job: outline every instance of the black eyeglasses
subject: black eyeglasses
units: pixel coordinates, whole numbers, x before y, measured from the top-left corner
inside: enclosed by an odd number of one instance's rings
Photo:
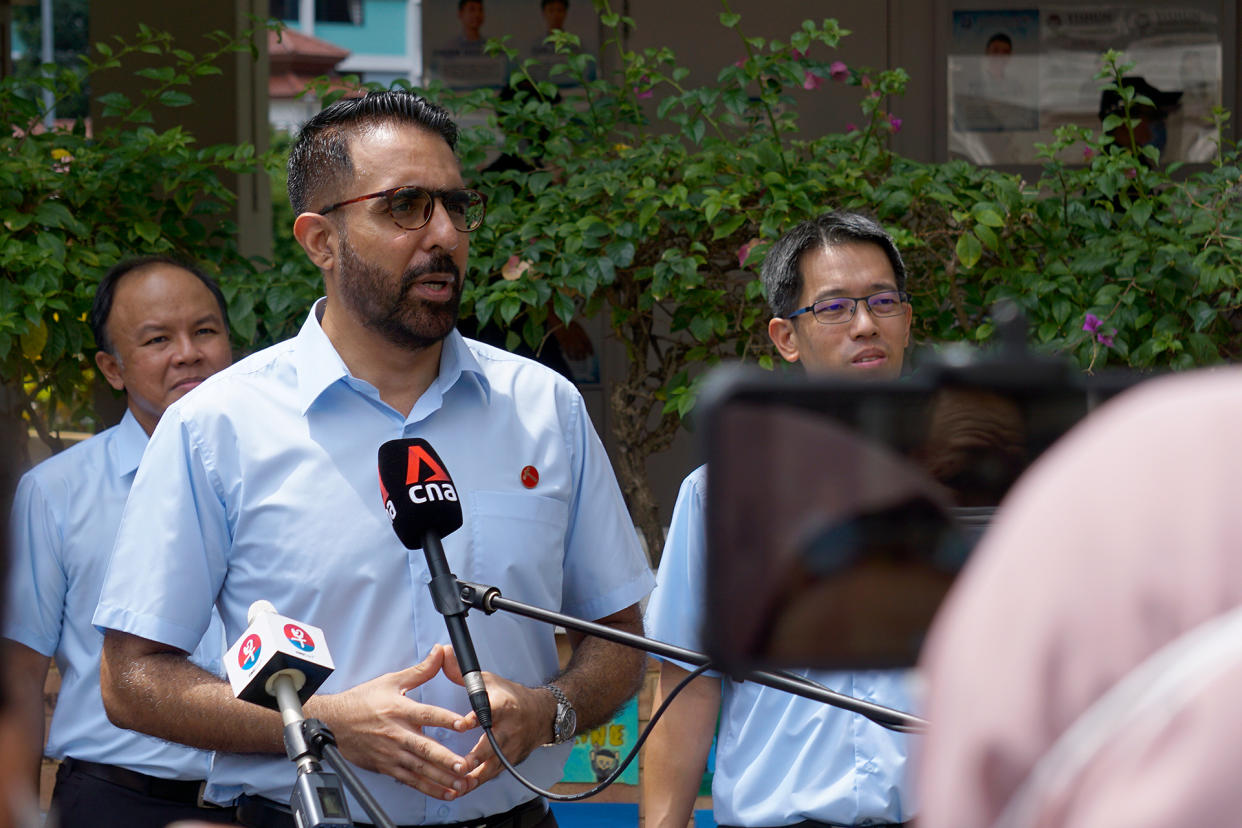
[[[416,230],[425,226],[431,219],[437,200],[441,202],[454,227],[461,232],[471,232],[481,225],[486,214],[486,197],[480,192],[470,189],[430,191],[414,186],[401,186],[336,203],[318,211],[321,216],[346,205],[377,198],[385,198],[387,211],[397,225],[408,230]]]
[[[819,324],[838,324],[850,321],[854,316],[859,302],[865,302],[871,314],[877,317],[892,317],[903,313],[911,297],[905,290],[885,290],[863,297],[833,297],[825,299],[790,313],[785,318],[791,320],[800,315],[810,312]]]

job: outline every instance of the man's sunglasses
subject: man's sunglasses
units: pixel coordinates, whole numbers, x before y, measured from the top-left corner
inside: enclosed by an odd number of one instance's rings
[[[461,232],[471,232],[481,225],[486,214],[486,197],[480,192],[470,189],[430,191],[414,186],[400,186],[383,191],[369,194],[333,204],[318,211],[321,216],[346,205],[378,198],[386,199],[387,212],[397,225],[408,230],[417,230],[427,225],[433,214],[437,200],[441,202],[454,227]]]

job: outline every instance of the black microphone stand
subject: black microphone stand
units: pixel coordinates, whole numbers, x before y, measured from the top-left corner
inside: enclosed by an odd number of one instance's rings
[[[489,615],[501,610],[639,649],[652,654],[699,666],[710,665],[711,659],[706,654],[690,650],[505,598],[497,587],[457,580],[462,602]],[[740,678],[859,714],[882,726],[905,732],[921,733],[927,728],[927,721],[917,716],[832,691],[814,682],[795,675],[756,670],[744,673]]]
[[[374,825],[380,828],[397,828],[340,752],[332,732],[321,720],[304,717],[297,693],[289,677],[281,676],[273,683],[284,723],[284,740],[287,756],[297,765],[298,773],[290,803],[299,828],[328,828],[332,826],[353,826],[346,801],[340,792],[338,777],[362,806]],[[320,763],[326,760],[336,774],[324,772]]]

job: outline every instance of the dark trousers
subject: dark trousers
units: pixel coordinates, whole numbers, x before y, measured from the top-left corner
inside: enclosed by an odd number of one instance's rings
[[[196,820],[233,825],[233,808],[217,809],[200,807],[193,803],[157,798],[87,774],[77,769],[70,763],[63,763],[57,773],[51,804],[60,828],[162,828],[177,820]]]

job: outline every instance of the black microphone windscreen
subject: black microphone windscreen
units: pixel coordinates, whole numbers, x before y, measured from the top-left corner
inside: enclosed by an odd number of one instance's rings
[[[422,549],[428,530],[442,538],[461,527],[464,519],[457,491],[441,460],[429,444],[421,438],[406,438],[386,442],[379,447],[378,462],[381,495],[395,532],[407,549]]]

